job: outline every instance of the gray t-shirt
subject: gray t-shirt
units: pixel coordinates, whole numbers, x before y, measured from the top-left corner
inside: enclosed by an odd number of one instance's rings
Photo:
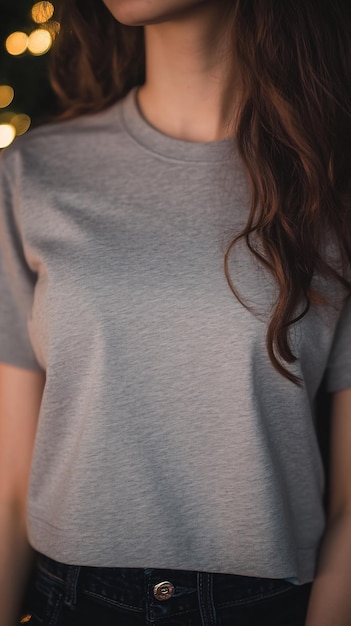
[[[0,360],[20,367],[46,370],[47,378],[39,417],[28,499],[28,529],[31,545],[51,558],[68,563],[95,566],[176,568],[276,578],[296,577],[299,584],[312,579],[325,522],[322,503],[324,477],[314,424],[314,399],[325,371],[331,391],[351,386],[351,305],[343,306],[343,290],[337,284],[316,278],[316,284],[334,303],[323,310],[315,307],[291,329],[290,338],[298,360],[289,368],[305,381],[300,389],[274,370],[266,349],[267,322],[277,291],[273,280],[242,243],[234,248],[230,261],[231,278],[257,315],[244,308],[231,293],[223,272],[223,253],[232,237],[246,223],[250,201],[249,186],[233,139],[210,143],[185,142],[165,135],[147,123],[137,107],[135,87],[126,98],[102,113],[35,129],[3,153],[1,171]]]

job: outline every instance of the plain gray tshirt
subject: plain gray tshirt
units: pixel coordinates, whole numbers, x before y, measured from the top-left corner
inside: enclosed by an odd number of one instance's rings
[[[32,546],[50,557],[66,563],[95,566],[175,568],[274,578],[296,577],[300,584],[313,578],[318,550],[325,523],[322,502],[324,483],[322,464],[315,431],[314,398],[325,372],[330,392],[351,386],[351,307],[339,285],[315,278],[316,286],[333,300],[328,308],[313,308],[289,333],[297,361],[289,368],[305,382],[300,389],[274,370],[266,349],[267,322],[276,296],[275,283],[242,243],[235,247],[229,261],[232,280],[256,314],[245,309],[231,293],[222,270],[225,247],[247,220],[250,200],[248,183],[233,139],[210,143],[185,142],[164,135],[149,124],[138,111],[135,87],[126,98],[102,113],[33,130],[3,153],[1,169],[0,360],[20,367],[47,372],[37,432],[28,499],[28,533]]]

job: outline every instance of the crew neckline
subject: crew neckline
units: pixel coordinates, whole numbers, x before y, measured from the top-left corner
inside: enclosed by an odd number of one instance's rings
[[[140,145],[146,149],[158,155],[168,158],[183,161],[199,161],[208,162],[221,161],[229,157],[233,151],[233,146],[236,146],[236,137],[210,142],[197,142],[178,139],[167,135],[155,127],[143,116],[137,100],[137,93],[140,86],[134,86],[124,98],[121,104],[122,122],[127,133]]]

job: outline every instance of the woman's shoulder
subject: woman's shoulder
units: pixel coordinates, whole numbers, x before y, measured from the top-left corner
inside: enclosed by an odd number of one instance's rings
[[[2,152],[1,156],[2,166],[6,169],[18,166],[19,162],[32,163],[50,161],[69,161],[78,154],[85,155],[96,153],[106,142],[106,137],[113,136],[116,140],[116,134],[123,132],[123,126],[120,118],[121,100],[110,107],[98,112],[79,116],[66,120],[52,120],[29,130],[25,135],[17,138],[13,144]]]

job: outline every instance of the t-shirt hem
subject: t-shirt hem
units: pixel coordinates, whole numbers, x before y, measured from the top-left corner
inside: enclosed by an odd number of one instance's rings
[[[182,561],[177,554],[164,560],[162,555],[153,556],[133,555],[129,553],[127,558],[113,552],[113,545],[101,551],[96,543],[96,536],[94,545],[92,535],[82,536],[82,534],[63,530],[32,514],[28,516],[28,536],[29,542],[33,549],[56,561],[71,565],[86,567],[141,568],[167,569],[197,571],[253,577],[287,580],[296,586],[312,582],[314,578],[315,568],[316,547],[297,548],[295,558],[295,565],[293,566],[280,562],[271,565],[266,562],[258,562],[254,565],[247,565],[245,555],[240,555],[236,552],[231,563],[229,558],[226,563],[213,565],[210,561],[203,560],[199,562],[189,554]],[[86,546],[90,546],[87,553]]]

